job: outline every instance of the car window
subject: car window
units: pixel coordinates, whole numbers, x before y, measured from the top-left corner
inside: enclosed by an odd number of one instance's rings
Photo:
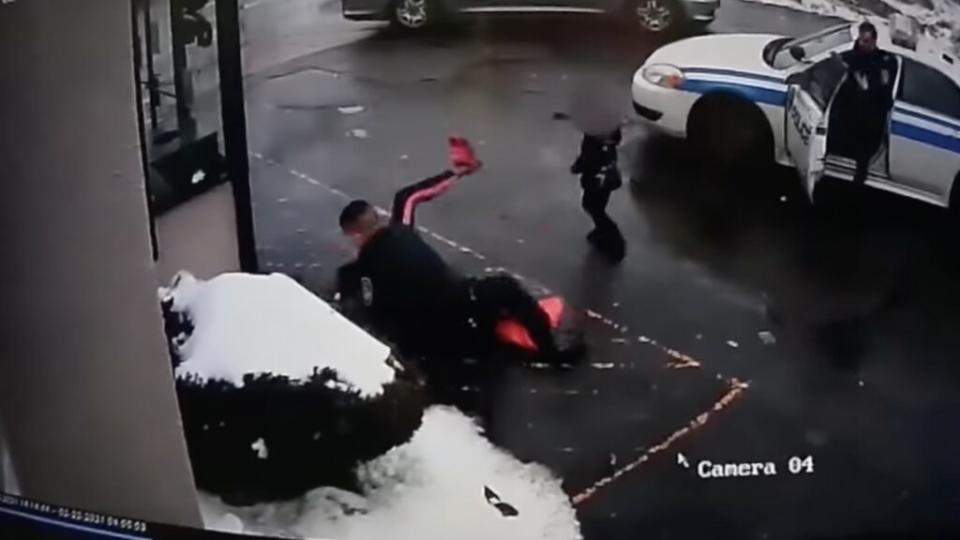
[[[806,58],[811,59],[846,44],[852,44],[853,38],[849,24],[842,24],[814,34],[783,42],[776,49],[767,61],[776,69],[785,69],[796,64],[797,60],[791,56],[790,50],[794,47],[799,47],[803,49]]]
[[[832,98],[837,88],[842,81],[846,73],[846,68],[840,57],[832,56],[812,66],[799,76],[799,82],[802,89],[809,93],[821,108],[825,109]]]
[[[904,102],[955,118],[960,118],[960,88],[947,76],[933,68],[916,61],[904,58],[904,72],[899,91],[898,98]]]

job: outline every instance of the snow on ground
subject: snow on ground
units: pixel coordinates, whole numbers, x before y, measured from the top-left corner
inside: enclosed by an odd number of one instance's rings
[[[210,495],[201,495],[201,509],[207,529],[302,538],[349,540],[489,540],[575,540],[581,538],[576,514],[558,479],[540,465],[522,463],[485,439],[475,423],[456,409],[435,405],[425,413],[422,425],[411,441],[360,467],[358,474],[363,486],[363,496],[331,488],[315,489],[301,499],[279,504],[266,504],[245,508],[231,508]],[[507,517],[487,501],[484,488],[492,490],[500,499],[518,511],[516,517]]]
[[[342,316],[338,312],[287,276],[281,274],[261,275],[225,273],[206,282],[182,271],[174,280],[173,287],[160,290],[161,298],[172,297],[175,311],[187,311],[194,326],[194,332],[178,350],[183,361],[176,369],[176,376],[226,380],[242,387],[244,375],[264,373],[287,376],[293,381],[304,380],[315,372],[328,367],[335,371],[339,380],[368,398],[380,394],[383,384],[393,381],[395,373],[389,363],[390,349]]]
[[[869,14],[886,17],[895,12],[914,17],[925,29],[930,37],[956,50],[960,42],[960,38],[957,34],[960,29],[960,0],[745,0],[752,2],[789,8],[805,12],[840,18],[853,21],[860,20]]]

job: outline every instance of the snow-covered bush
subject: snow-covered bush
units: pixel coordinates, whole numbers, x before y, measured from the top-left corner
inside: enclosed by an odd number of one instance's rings
[[[356,487],[355,467],[409,440],[420,424],[424,405],[421,389],[415,378],[392,359],[390,349],[361,330],[289,277],[278,274],[264,276],[230,272],[204,282],[183,271],[160,293],[186,440],[198,487],[236,504],[292,498],[320,485],[352,489]]]
[[[472,420],[453,408],[433,405],[424,415],[423,424],[411,441],[359,467],[360,490],[354,493],[332,488],[320,488],[292,501],[241,508],[229,507],[215,497],[201,495],[201,509],[205,524],[211,529],[299,538],[350,540],[577,540],[582,537],[576,513],[558,478],[539,464],[522,462],[490,443]]]

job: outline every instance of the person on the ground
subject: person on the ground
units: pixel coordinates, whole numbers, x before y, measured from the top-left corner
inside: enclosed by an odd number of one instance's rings
[[[840,55],[847,68],[847,76],[839,92],[844,94],[840,103],[849,104],[850,110],[846,112],[849,119],[845,128],[850,130],[849,155],[857,161],[854,183],[862,184],[866,181],[871,161],[883,143],[890,111],[893,105],[893,86],[896,78],[897,64],[894,56],[877,46],[877,29],[871,22],[864,22],[858,26],[859,33],[852,50]]]
[[[622,137],[619,127],[607,133],[599,135],[584,134],[579,155],[571,168],[572,174],[579,174],[582,191],[582,207],[594,222],[594,229],[588,233],[587,239],[594,247],[618,259],[623,257],[625,249],[625,241],[617,225],[607,213],[606,208],[612,193],[623,185],[619,170],[617,149]]]
[[[338,288],[342,299],[353,299],[373,328],[398,346],[402,353],[424,356],[433,353],[447,354],[461,352],[467,355],[496,341],[496,325],[505,318],[512,318],[524,327],[536,346],[538,355],[559,358],[549,319],[536,300],[512,276],[496,275],[480,278],[463,276],[448,265],[441,256],[418,235],[414,227],[416,205],[434,198],[448,190],[460,179],[475,172],[480,166],[466,140],[451,138],[454,169],[405,187],[396,193],[389,221],[365,200],[354,200],[343,209],[339,221],[342,231],[359,248],[357,259],[339,269]]]

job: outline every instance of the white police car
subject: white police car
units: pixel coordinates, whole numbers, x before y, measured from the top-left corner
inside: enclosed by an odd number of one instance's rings
[[[836,102],[837,91],[847,71],[836,55],[852,48],[857,32],[857,23],[847,23],[796,39],[773,35],[739,34],[704,36],[679,41],[658,49],[635,74],[632,89],[635,111],[650,124],[666,133],[690,139],[695,146],[718,157],[753,155],[762,158],[772,156],[779,163],[796,167],[811,199],[817,183],[824,175],[852,181],[855,165],[852,159],[830,154],[827,140],[849,134],[850,127],[831,119],[831,108],[857,106]],[[894,55],[898,66],[894,107],[889,117],[884,142],[871,164],[867,185],[941,206],[960,206],[960,189],[952,189],[960,177],[960,71],[955,57],[921,38],[918,25],[906,17],[896,16],[887,21],[873,21],[878,29],[878,46]]]

